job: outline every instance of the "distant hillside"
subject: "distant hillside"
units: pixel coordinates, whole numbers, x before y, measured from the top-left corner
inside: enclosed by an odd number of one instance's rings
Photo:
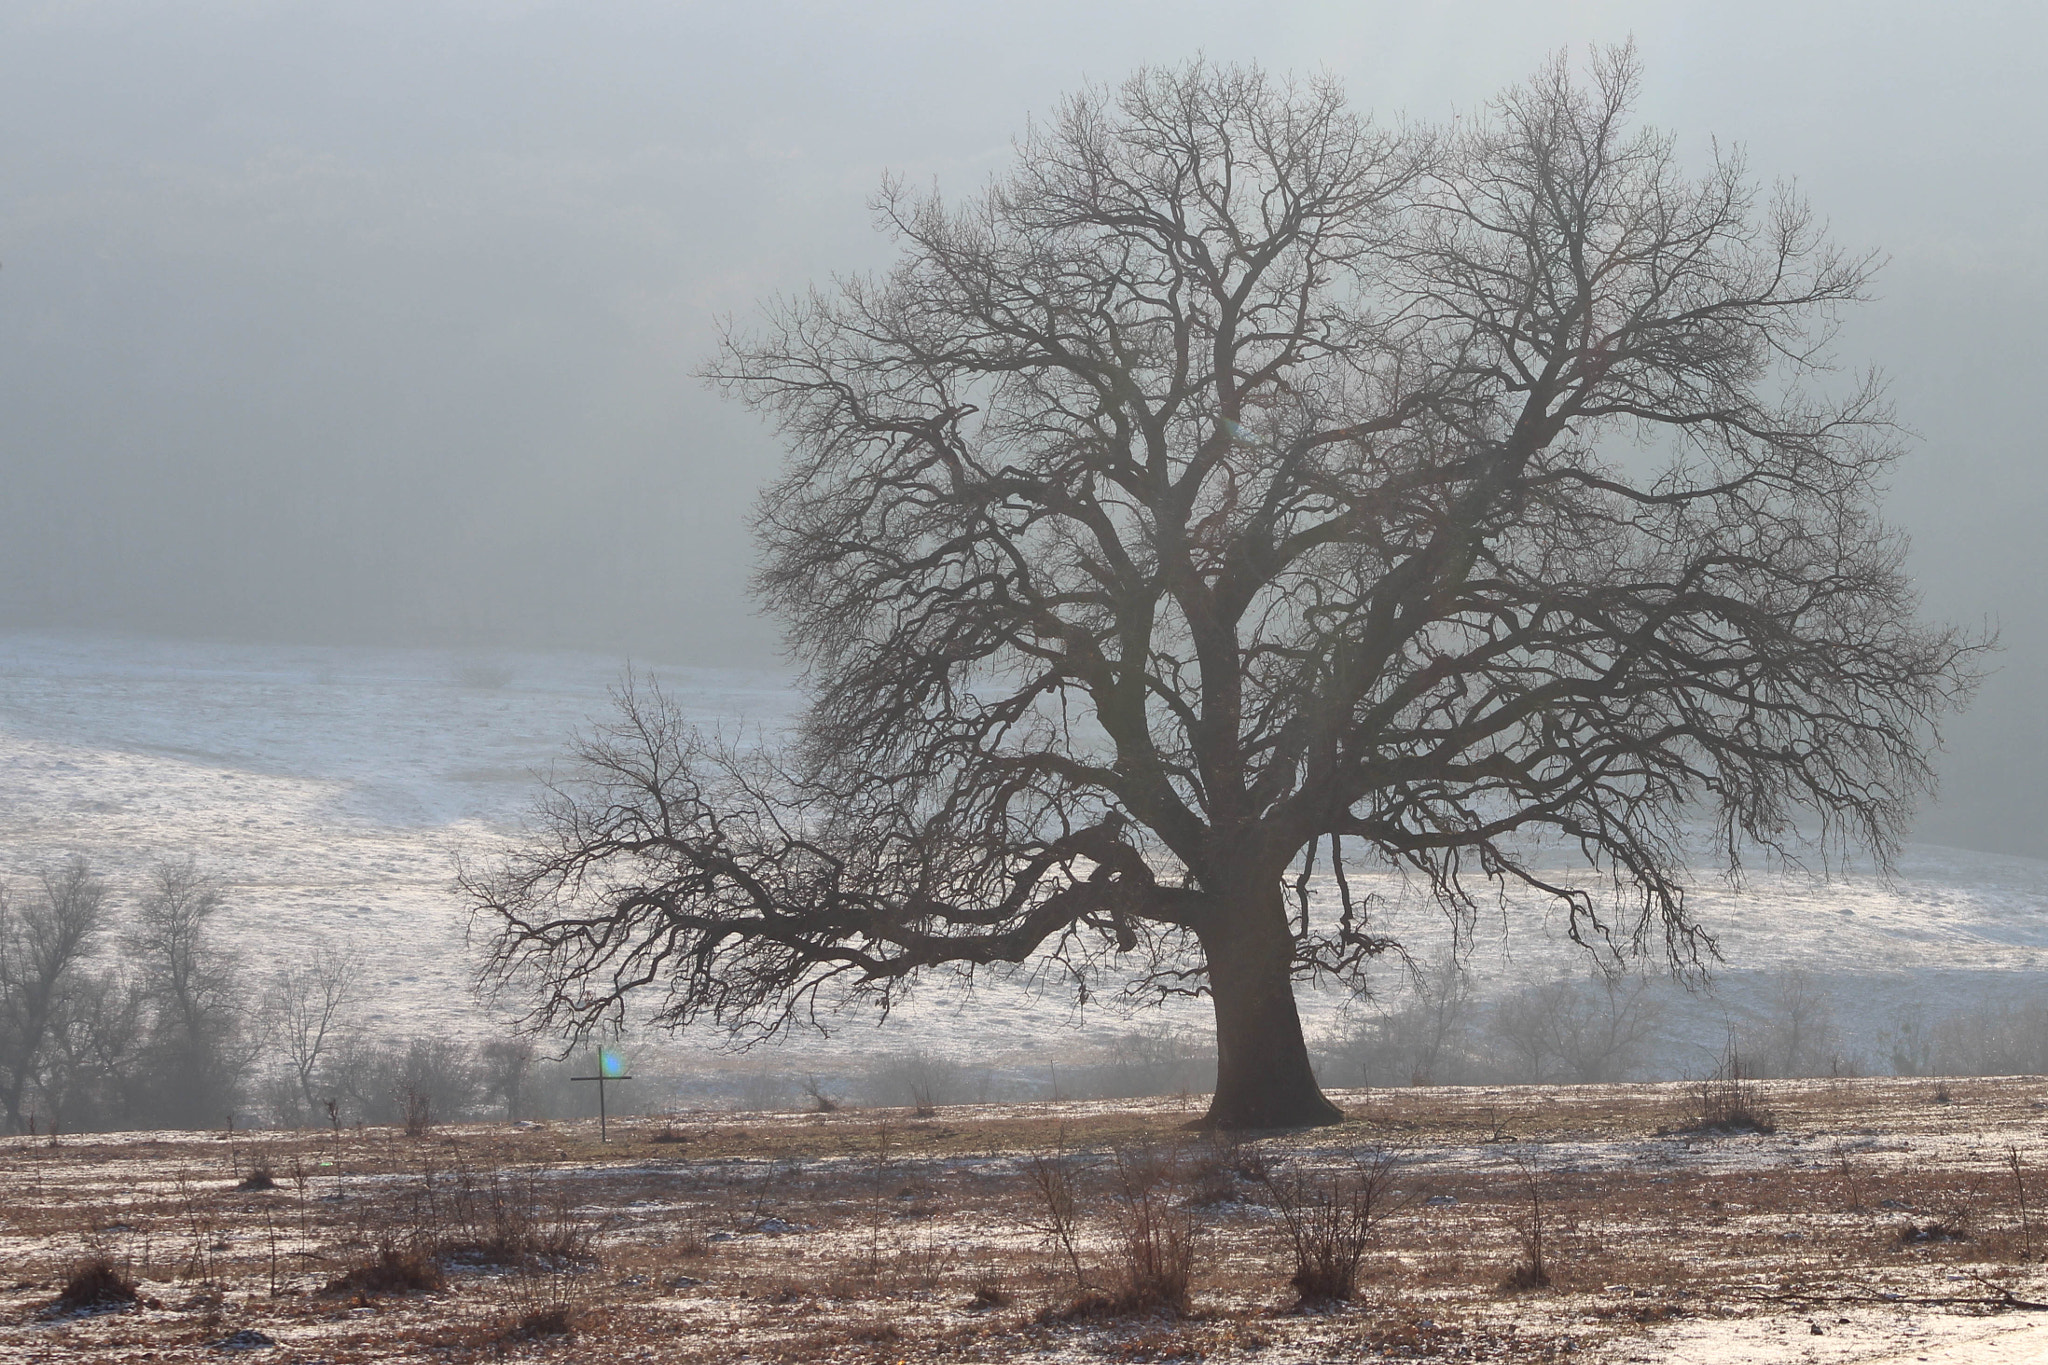
[[[474,1032],[489,1022],[467,997],[462,917],[448,887],[457,851],[486,856],[534,797],[534,775],[556,761],[570,732],[603,709],[624,662],[597,656],[204,645],[92,635],[0,635],[0,874],[16,881],[77,853],[122,885],[159,858],[193,856],[228,884],[232,929],[253,967],[292,958],[323,937],[364,951],[377,989],[371,1024],[404,1032]],[[1762,1015],[1793,972],[1820,980],[1839,1033],[1860,1040],[1864,1065],[1881,1065],[1887,1037],[1964,1004],[2027,1003],[2048,983],[2048,862],[1914,845],[1889,884],[1863,871],[1825,880],[1781,872],[1702,882],[1693,901],[1726,955],[1712,995],[1659,986],[1658,1070],[1675,1075],[1712,1065],[1710,1041]],[[1019,983],[985,988],[964,1009],[958,988],[942,978],[920,993],[891,1034],[894,1041],[984,1057],[1042,1042],[1048,1021],[1075,1022],[1096,1039],[1133,1026],[1114,1010],[1048,1008]],[[1562,940],[1554,914],[1511,907],[1483,911],[1466,956],[1475,1008],[1529,982],[1585,973],[1584,953]],[[662,671],[661,682],[706,723],[784,725],[795,699],[774,673],[698,669]],[[1383,877],[1358,880],[1383,928],[1400,936],[1423,971],[1450,949],[1443,917],[1411,888]],[[1404,1005],[1410,977],[1389,957],[1367,1003],[1329,993],[1304,999],[1312,1031],[1326,1036]],[[1206,1007],[1194,1002],[1167,1015],[1205,1033]]]

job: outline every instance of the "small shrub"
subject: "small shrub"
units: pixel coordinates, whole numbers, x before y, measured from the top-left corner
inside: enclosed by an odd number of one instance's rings
[[[883,1102],[908,1103],[918,1118],[935,1117],[940,1107],[957,1102],[962,1079],[959,1066],[948,1058],[918,1050],[913,1050],[885,1057],[871,1074],[870,1083]]]
[[[1920,1223],[1909,1221],[1902,1223],[1897,1230],[1897,1239],[1903,1245],[1930,1242],[1963,1241],[1970,1239],[1968,1212],[1964,1210],[1957,1210],[1949,1215]]]
[[[109,1257],[103,1255],[90,1258],[75,1267],[51,1307],[58,1312],[66,1313],[115,1310],[132,1306],[139,1300],[136,1286]]]
[[[1523,1258],[1513,1265],[1500,1286],[1507,1292],[1522,1292],[1550,1287],[1552,1282],[1546,1259],[1545,1233],[1546,1225],[1542,1194],[1535,1168],[1523,1159],[1516,1162],[1522,1176],[1529,1204],[1528,1211],[1519,1228],[1524,1252]]]
[[[480,1179],[473,1171],[461,1170],[452,1191],[438,1205],[439,1223],[431,1229],[433,1243],[442,1257],[508,1267],[558,1266],[592,1260],[592,1230],[575,1218],[572,1202],[562,1193],[545,1191],[532,1171],[509,1176],[493,1170]]]
[[[840,1111],[841,1105],[823,1090],[821,1081],[814,1075],[807,1074],[804,1079],[802,1088],[812,1105],[812,1112],[821,1113],[833,1113]]]
[[[899,1249],[892,1268],[894,1280],[899,1284],[927,1291],[940,1287],[955,1264],[950,1243],[927,1239],[923,1243]]]
[[[438,1292],[446,1287],[446,1275],[435,1261],[416,1250],[404,1249],[386,1242],[373,1256],[359,1263],[327,1284],[321,1292],[331,1295],[363,1296],[417,1292]]]
[[[1290,1282],[1298,1294],[1298,1309],[1350,1301],[1355,1296],[1362,1259],[1385,1218],[1406,1202],[1392,1188],[1399,1164],[1395,1154],[1379,1151],[1353,1158],[1352,1169],[1319,1180],[1297,1172],[1282,1176],[1268,1175],[1264,1182],[1287,1235],[1295,1267]]]
[[[1196,1250],[1195,1224],[1190,1210],[1174,1206],[1175,1169],[1152,1152],[1119,1152],[1114,1160],[1116,1180],[1112,1202],[1114,1225],[1111,1309],[1118,1314],[1164,1312],[1180,1315],[1188,1313]]]
[[[1079,1207],[1073,1163],[1066,1154],[1063,1146],[1054,1152],[1034,1154],[1023,1168],[1038,1195],[1045,1214],[1042,1230],[1049,1241],[1056,1242],[1064,1252],[1075,1279],[1076,1289],[1086,1289],[1086,1278],[1079,1260],[1077,1231]]]
[[[1038,1317],[1041,1324],[1158,1313],[1184,1315],[1189,1311],[1196,1247],[1194,1216],[1186,1203],[1175,1198],[1183,1183],[1179,1164],[1147,1149],[1119,1151],[1113,1158],[1109,1283],[1105,1291],[1089,1291],[1083,1278],[1075,1244],[1076,1202],[1072,1167],[1064,1157],[1036,1157],[1027,1167],[1048,1212],[1048,1231],[1065,1247],[1081,1295],[1062,1308],[1049,1308]]]
[[[1775,1116],[1763,1103],[1762,1087],[1745,1071],[1739,1054],[1731,1048],[1724,1062],[1710,1078],[1694,1083],[1687,1088],[1688,1112],[1680,1131],[1728,1133],[1745,1132],[1768,1134],[1775,1133]]]
[[[243,1191],[254,1191],[271,1190],[277,1188],[277,1182],[273,1172],[268,1165],[260,1165],[253,1168],[248,1175],[237,1184],[236,1189]]]
[[[1190,1202],[1205,1207],[1231,1202],[1237,1197],[1239,1179],[1259,1179],[1253,1171],[1263,1171],[1263,1162],[1257,1155],[1257,1148],[1226,1139],[1211,1139],[1200,1148],[1189,1169]]]

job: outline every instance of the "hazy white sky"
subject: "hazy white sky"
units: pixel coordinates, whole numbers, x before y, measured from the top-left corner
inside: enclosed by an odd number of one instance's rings
[[[1557,49],[1635,37],[1648,66],[1644,114],[1703,158],[1712,138],[1744,145],[1759,177],[1797,179],[1846,244],[1887,251],[1881,301],[1851,320],[1843,355],[1891,371],[1903,418],[1922,438],[1899,475],[1891,513],[1916,536],[1915,564],[1933,611],[2003,626],[2003,670],[1952,736],[1948,798],[1923,826],[1930,838],[2048,856],[2048,730],[2035,696],[2048,656],[2048,496],[2037,371],[2048,276],[2048,20],[2036,5],[1816,4],[1034,4],[1029,6],[724,4],[11,0],[0,27],[0,620],[298,640],[579,645],[708,663],[772,658],[773,630],[748,615],[746,511],[776,452],[759,428],[690,380],[719,313],[745,314],[762,295],[886,260],[865,205],[884,170],[968,192],[1006,160],[1011,135],[1076,84],[1198,54],[1337,73],[1363,107],[1433,121],[1476,106]]]

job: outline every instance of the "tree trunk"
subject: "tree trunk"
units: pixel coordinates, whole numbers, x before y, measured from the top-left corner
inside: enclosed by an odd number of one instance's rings
[[[1341,1122],[1344,1113],[1324,1097],[1311,1068],[1291,980],[1293,948],[1282,890],[1278,885],[1250,887],[1237,901],[1238,908],[1197,933],[1206,957],[1215,1016],[1218,1069],[1216,1090],[1202,1127],[1229,1130],[1304,1127]]]

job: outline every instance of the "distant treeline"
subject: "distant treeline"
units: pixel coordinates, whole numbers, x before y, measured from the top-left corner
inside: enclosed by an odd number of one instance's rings
[[[288,1124],[394,1120],[419,1096],[446,1097],[459,1109],[495,1102],[515,1104],[534,1055],[530,1044],[513,1038],[478,1048],[452,1041],[375,1039],[355,1022],[363,983],[357,958],[321,948],[300,963],[260,978],[218,937],[215,922],[223,904],[220,886],[191,862],[158,864],[131,905],[116,906],[104,881],[79,859],[27,887],[0,890],[0,1123],[13,1132],[224,1126],[239,1117]]]
[[[104,881],[77,859],[26,887],[0,888],[0,1126],[13,1133],[123,1129],[424,1123],[465,1118],[557,1118],[592,1112],[595,1097],[572,1063],[545,1058],[526,1037],[469,1040],[377,1035],[360,1020],[367,984],[357,957],[324,947],[269,975],[257,975],[214,931],[222,890],[191,861],[159,864],[131,904],[116,906]],[[1409,975],[1401,988],[1316,1041],[1316,1064],[1325,1086],[1564,1083],[1672,1078],[1668,993],[1640,980],[1597,977],[1534,982],[1487,1001],[1474,997],[1468,976],[1448,963]],[[1140,1027],[1059,1062],[976,1067],[924,1050],[888,1050],[823,1073],[779,1067],[773,1054],[711,1071],[663,1064],[658,1047],[647,1049],[634,1086],[614,1096],[614,1113],[679,1107],[828,1108],[850,1103],[928,1108],[957,1103],[1204,1093],[1214,1083],[1215,1053],[1200,1031]],[[1848,1036],[1821,979],[1794,971],[1780,976],[1722,1038],[1691,1041],[1719,1067],[1752,1076],[2048,1074],[2048,1003],[1956,1009],[1931,1020],[1906,1016],[1875,1037]]]
[[[1715,1017],[1672,982],[1596,975],[1531,982],[1489,999],[1476,998],[1466,975],[1447,963],[1410,975],[1398,992],[1319,1041],[1318,1067],[1325,1085],[1364,1086],[1572,1083],[1681,1079],[1718,1072],[1755,1078],[1878,1075],[2048,1075],[2048,1003],[1960,1005],[1936,1012],[1917,1006],[1861,1030],[1844,1023],[1825,977],[1796,969],[1768,976],[1743,993],[1743,1008]]]

